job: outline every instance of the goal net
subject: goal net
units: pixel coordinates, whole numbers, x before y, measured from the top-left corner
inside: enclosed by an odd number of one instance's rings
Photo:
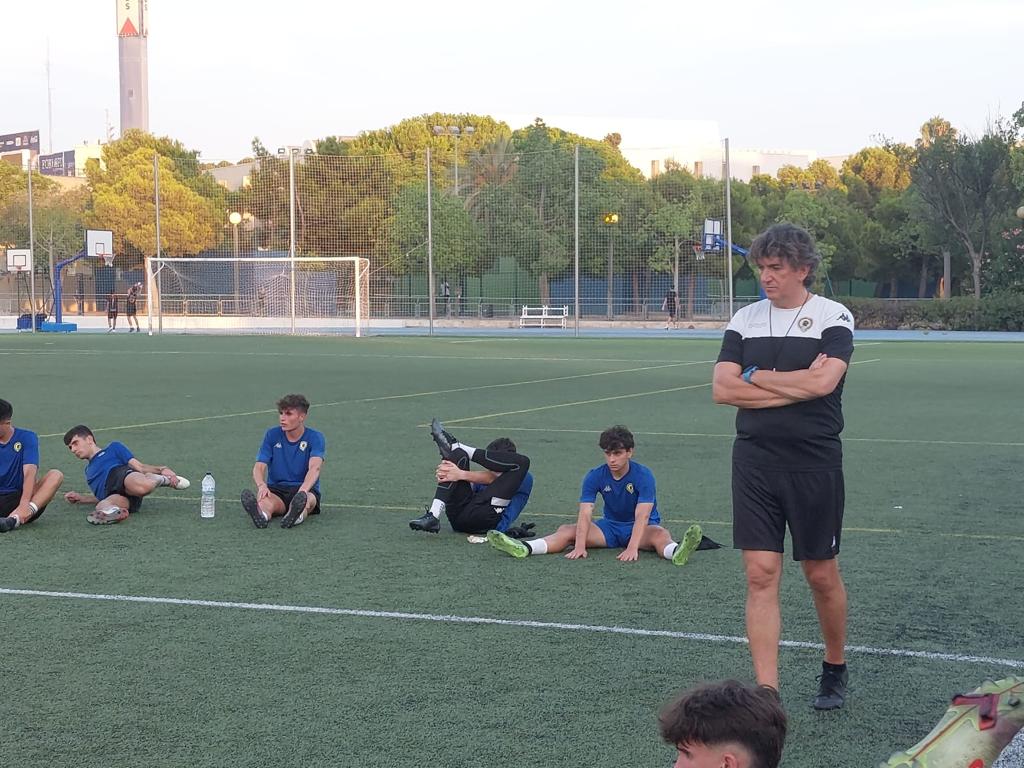
[[[362,257],[161,258],[146,259],[146,289],[150,331],[160,333],[343,334],[363,335],[369,315],[369,259]]]

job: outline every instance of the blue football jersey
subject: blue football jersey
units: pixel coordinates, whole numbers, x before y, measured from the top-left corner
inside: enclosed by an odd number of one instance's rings
[[[656,499],[656,485],[654,476],[650,469],[631,459],[628,472],[619,481],[613,477],[610,469],[604,464],[589,471],[583,481],[580,499],[580,503],[594,503],[599,493],[603,500],[603,516],[612,521],[630,523],[634,522],[636,506],[641,503],[652,503],[653,507],[648,522],[656,525],[661,522]]]
[[[325,459],[325,439],[323,434],[307,427],[297,441],[293,442],[288,441],[282,428],[278,426],[267,430],[255,461],[268,464],[268,485],[301,486],[308,471],[310,458],[317,457]],[[319,479],[311,488],[319,493],[320,487]]]
[[[39,466],[39,459],[38,436],[33,432],[25,429],[15,428],[11,439],[5,444],[0,443],[0,493],[22,492],[24,477],[23,472],[25,464]]]
[[[116,441],[109,444],[90,459],[85,469],[86,480],[95,497],[101,501],[106,495],[106,483],[111,470],[120,466],[127,465],[130,460],[134,458],[130,450],[121,443]]]

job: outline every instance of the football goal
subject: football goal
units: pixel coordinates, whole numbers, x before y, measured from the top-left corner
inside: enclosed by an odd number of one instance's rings
[[[146,259],[146,288],[149,328],[151,333],[344,334],[363,335],[369,315],[369,260],[363,257],[231,258],[179,258],[153,257]]]

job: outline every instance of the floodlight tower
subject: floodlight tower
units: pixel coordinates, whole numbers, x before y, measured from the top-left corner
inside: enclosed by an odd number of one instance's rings
[[[120,90],[120,125],[122,136],[126,130],[134,128],[149,132],[148,70],[147,29],[148,0],[115,0],[116,10],[119,62]]]

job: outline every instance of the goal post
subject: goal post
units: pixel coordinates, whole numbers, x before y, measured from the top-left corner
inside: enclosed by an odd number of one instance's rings
[[[224,258],[151,257],[146,259],[147,308],[150,332],[307,335],[328,334],[363,336],[370,316],[370,279],[369,260],[364,257],[308,257],[288,257]]]

